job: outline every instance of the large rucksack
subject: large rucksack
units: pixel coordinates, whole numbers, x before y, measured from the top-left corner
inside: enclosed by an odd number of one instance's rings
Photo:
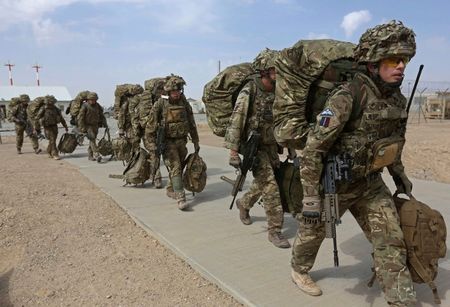
[[[150,178],[150,164],[148,160],[149,156],[148,152],[141,147],[139,151],[134,152],[123,173],[123,179],[125,182],[125,184],[144,184],[144,182]]]
[[[202,192],[206,184],[207,179],[207,175],[206,173],[207,169],[207,165],[200,156],[196,153],[190,153],[185,162],[186,167],[183,174],[183,185],[186,190],[197,193]]]
[[[293,162],[289,162],[287,158],[285,161],[280,163],[280,167],[275,169],[275,178],[278,184],[283,211],[290,213],[295,216],[301,212],[302,208],[303,190],[300,178],[300,171],[299,166],[295,166]]]
[[[117,119],[126,96],[133,96],[142,93],[143,89],[141,85],[137,84],[123,84],[115,86],[117,87],[114,93],[115,97],[114,108],[114,118],[116,118]]]
[[[355,74],[364,70],[364,66],[357,64],[352,58],[355,45],[351,43],[327,39],[319,40],[302,40],[296,43],[293,47],[284,49],[279,54],[276,60],[277,79],[275,93],[275,99],[273,107],[274,123],[274,135],[278,143],[286,147],[301,149],[304,143],[304,137],[308,132],[309,123],[314,122],[324,105],[329,94],[339,85],[352,79]]]
[[[75,98],[70,104],[70,114],[72,117],[73,118],[77,118],[78,115],[81,109],[84,100],[85,101],[87,98],[88,93],[89,95],[89,91],[80,91]]]
[[[45,103],[45,98],[43,97],[38,97],[34,99],[33,102],[29,103],[27,107],[27,113],[28,119],[32,121],[34,123],[38,121],[37,115],[38,115],[40,109]]]
[[[58,151],[65,154],[67,153],[71,153],[74,151],[78,144],[77,135],[74,133],[64,133],[61,137],[59,142],[58,145]]]
[[[440,305],[440,300],[438,295],[436,286],[433,282],[438,273],[438,260],[445,257],[447,249],[446,244],[446,239],[447,231],[445,222],[440,212],[431,208],[425,204],[413,198],[409,200],[393,197],[400,217],[400,224],[402,229],[407,250],[407,264],[413,281],[417,283],[427,283],[432,290],[434,295],[435,302]]]
[[[12,114],[16,111],[17,108],[20,103],[20,101],[18,97],[13,97],[8,105],[6,115],[7,120],[10,122],[14,122]]]
[[[132,150],[132,145],[128,137],[119,137],[112,140],[112,147],[114,154],[114,155],[117,159],[118,160],[127,161],[131,158]]]
[[[255,73],[252,67],[251,63],[242,63],[236,65],[230,66],[225,69],[204,86],[204,89],[202,99],[205,105],[208,124],[216,136],[224,137],[234,106],[237,97],[240,91],[249,79],[250,76]]]

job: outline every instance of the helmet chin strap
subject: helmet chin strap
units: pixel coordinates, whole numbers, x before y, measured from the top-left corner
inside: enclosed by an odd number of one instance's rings
[[[383,80],[379,74],[379,68],[377,64],[372,64],[372,68],[368,70],[371,77],[379,88],[382,93],[386,95],[392,94],[394,92],[400,87],[403,81],[403,78],[400,80],[396,82],[391,82],[389,83]]]

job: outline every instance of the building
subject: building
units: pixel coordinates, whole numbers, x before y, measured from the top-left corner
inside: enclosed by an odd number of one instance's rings
[[[187,100],[191,106],[194,114],[195,113],[201,114],[205,113],[205,106],[203,102],[201,101],[196,100],[192,98],[187,98]]]
[[[6,114],[6,109],[12,98],[20,96],[22,94],[28,94],[31,100],[41,96],[52,95],[57,99],[57,106],[63,111],[65,111],[69,104],[72,98],[66,87],[62,86],[0,86],[0,106]]]

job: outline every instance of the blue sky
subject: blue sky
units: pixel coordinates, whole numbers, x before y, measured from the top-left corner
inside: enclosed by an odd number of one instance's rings
[[[79,91],[87,89],[98,92],[103,105],[112,105],[115,85],[122,83],[142,83],[146,79],[157,76],[164,76],[172,72],[183,76],[187,82],[186,95],[195,98],[201,97],[203,87],[217,72],[219,59],[223,67],[240,62],[251,61],[262,48],[282,49],[291,46],[300,39],[327,38],[357,42],[361,34],[369,27],[394,19],[400,20],[415,31],[418,49],[417,54],[407,68],[406,79],[413,79],[420,63],[426,64],[421,80],[434,81],[450,81],[450,22],[448,16],[450,5],[447,1],[373,1],[351,0],[347,1],[255,0],[52,0],[0,0],[0,85],[8,85],[8,72],[4,64],[10,61],[16,65],[13,69],[14,85],[35,85],[35,74],[31,66],[37,62],[43,67],[40,73],[41,85],[66,85],[73,96]]]

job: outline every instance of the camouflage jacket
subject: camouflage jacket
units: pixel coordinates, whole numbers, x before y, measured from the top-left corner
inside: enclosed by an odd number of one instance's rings
[[[47,127],[56,125],[60,123],[67,129],[67,125],[65,120],[60,109],[56,106],[52,104],[53,105],[45,105],[39,109],[39,111],[37,117],[40,121],[40,123],[43,127]]]
[[[11,121],[17,124],[25,126],[28,119],[27,112],[26,113],[27,107],[27,105],[22,104],[24,103],[19,103],[19,104],[12,108],[13,109],[8,109],[8,112],[10,112],[10,116],[8,117],[12,120]]]
[[[247,83],[238,94],[233,112],[225,136],[225,148],[240,151],[242,145],[248,138],[251,131],[258,131],[261,135],[261,144],[268,145],[274,145],[276,142],[273,133],[273,117],[272,108],[274,100],[274,93],[265,91],[260,78],[256,77]]]
[[[185,138],[190,135],[193,143],[199,142],[198,134],[191,106],[187,101],[183,94],[180,100],[174,101],[169,100],[168,96],[162,96],[155,104],[150,112],[149,119],[146,127],[150,137],[151,142],[155,140],[158,127],[162,124],[165,128],[165,135],[166,139],[176,139]]]
[[[353,158],[352,177],[353,182],[363,179],[370,174],[382,171],[383,167],[387,166],[391,174],[400,174],[405,170],[401,161],[401,154],[404,142],[407,115],[405,110],[406,100],[399,89],[387,95],[383,95],[371,78],[364,74],[358,73],[353,80],[337,88],[326,102],[324,109],[317,117],[317,122],[308,135],[305,148],[302,152],[301,178],[305,196],[317,196],[320,192],[320,182],[323,165],[323,159],[330,153],[336,154],[347,153]]]
[[[77,118],[78,122],[78,126],[81,131],[86,130],[86,126],[95,126],[99,127],[100,126],[107,127],[106,119],[103,112],[103,108],[97,103],[92,104],[92,105],[88,103],[84,103],[81,108]]]

